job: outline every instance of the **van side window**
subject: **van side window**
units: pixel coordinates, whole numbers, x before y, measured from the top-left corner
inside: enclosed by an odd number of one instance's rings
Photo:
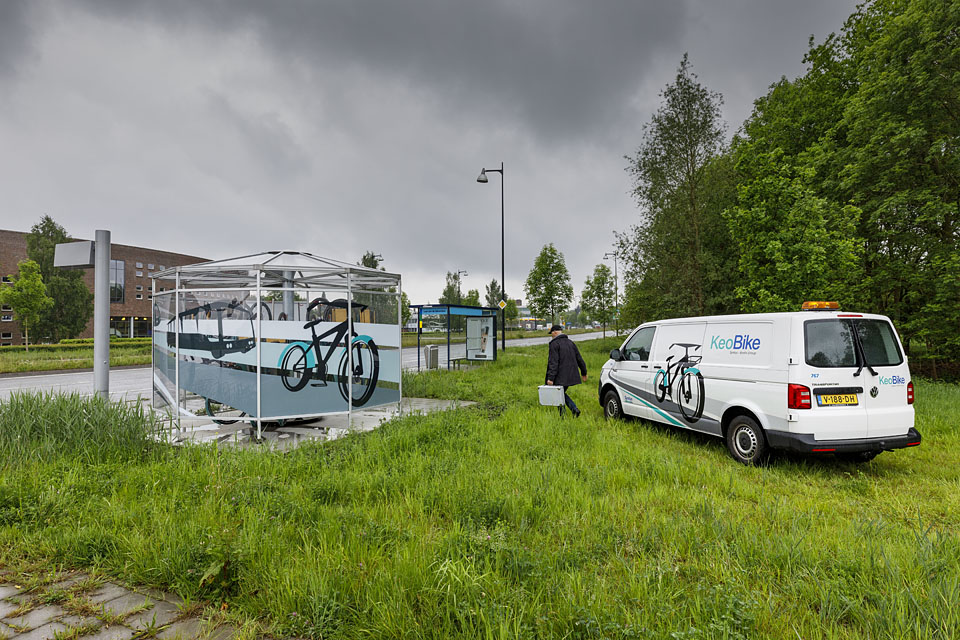
[[[623,359],[630,361],[645,361],[649,360],[651,347],[656,327],[648,327],[639,330],[628,342],[624,348],[623,353]]]

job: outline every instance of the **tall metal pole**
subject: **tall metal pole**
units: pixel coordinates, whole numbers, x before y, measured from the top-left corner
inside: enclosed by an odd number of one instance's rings
[[[505,278],[505,243],[504,239],[505,235],[504,216],[504,165],[502,161],[500,170],[501,178],[501,268],[501,290],[502,294],[501,299],[506,303]],[[501,329],[502,339],[501,350],[505,350],[505,308],[501,310]]]
[[[95,230],[94,314],[94,366],[95,392],[106,400],[109,400],[109,366],[110,285],[111,235],[109,230]]]
[[[501,301],[506,305],[505,276],[505,235],[504,212],[504,163],[501,161],[501,168],[488,170],[484,167],[481,171],[480,175],[476,180],[480,183],[487,183],[488,179],[486,175],[487,171],[501,174]],[[501,310],[502,340],[501,349],[505,351],[505,307]]]

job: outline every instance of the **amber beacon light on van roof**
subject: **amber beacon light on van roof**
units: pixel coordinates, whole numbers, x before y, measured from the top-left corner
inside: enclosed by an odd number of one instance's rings
[[[805,301],[800,308],[805,311],[820,310],[839,310],[840,306],[838,302],[832,301]]]

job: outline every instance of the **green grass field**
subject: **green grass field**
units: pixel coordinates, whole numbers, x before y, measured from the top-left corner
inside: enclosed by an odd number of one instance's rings
[[[80,346],[82,347],[70,346],[62,349],[32,346],[29,351],[6,349],[0,351],[0,373],[11,373],[89,368],[93,367],[93,346]],[[111,344],[110,355],[110,366],[149,365],[151,361],[151,353],[150,344]]]
[[[925,443],[857,467],[825,458],[777,457],[765,468],[746,468],[729,459],[722,441],[636,421],[603,421],[596,397],[596,375],[612,344],[610,340],[580,344],[591,373],[588,383],[572,390],[585,416],[563,419],[536,404],[536,385],[542,382],[547,347],[512,348],[497,362],[461,372],[434,372],[404,376],[404,394],[477,400],[476,407],[394,421],[377,431],[299,449],[289,454],[200,447],[170,449],[147,441],[148,422],[135,412],[75,398],[53,401],[23,396],[0,405],[0,562],[9,567],[95,567],[124,580],[174,590],[187,597],[227,603],[231,615],[260,619],[275,635],[317,638],[943,638],[960,637],[960,431],[953,413],[960,405],[960,387],[917,381],[917,424]]]

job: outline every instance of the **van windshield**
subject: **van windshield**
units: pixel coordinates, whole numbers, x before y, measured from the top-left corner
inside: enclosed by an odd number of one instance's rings
[[[869,366],[893,366],[901,364],[903,360],[893,329],[888,321],[872,319],[824,319],[805,322],[805,358],[808,365],[822,368],[855,367],[863,364]],[[863,352],[863,363],[853,333],[855,329]]]

